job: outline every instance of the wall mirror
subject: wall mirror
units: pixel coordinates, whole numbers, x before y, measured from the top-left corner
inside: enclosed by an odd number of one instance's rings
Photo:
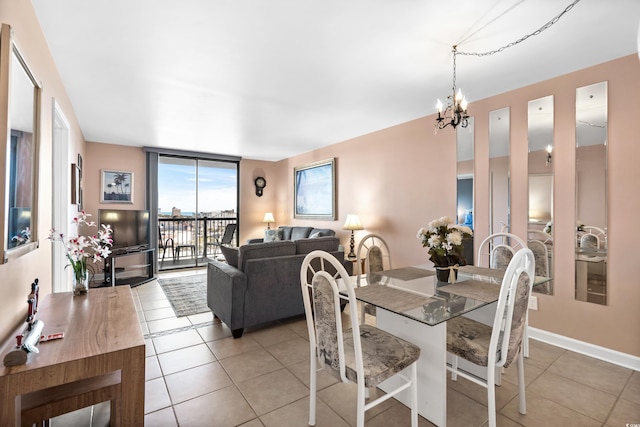
[[[3,241],[0,262],[5,262],[37,248],[37,188],[39,145],[38,118],[40,95],[40,87],[19,51],[13,39],[10,26],[3,24],[0,34],[0,112],[3,116],[0,126],[0,130],[5,137],[0,138],[0,161],[4,166],[6,173],[0,177],[0,187],[2,206],[0,213],[0,228]]]
[[[456,130],[457,146],[457,201],[456,222],[474,229],[474,121],[474,117],[469,117],[467,128],[461,128]],[[473,264],[474,258],[473,241],[473,237],[464,241],[464,254],[467,264]]]
[[[536,276],[553,277],[553,165],[554,99],[551,95],[528,102],[528,233],[527,238],[529,247],[533,251],[536,261]],[[533,291],[549,295],[553,295],[553,281],[532,287]]]
[[[510,108],[507,107],[489,112],[489,168],[490,176],[489,188],[490,192],[489,233],[509,232],[510,228]]]
[[[576,300],[606,305],[608,293],[607,270],[607,250],[608,246],[607,227],[607,82],[605,81],[576,89],[576,259],[575,263],[576,279]]]

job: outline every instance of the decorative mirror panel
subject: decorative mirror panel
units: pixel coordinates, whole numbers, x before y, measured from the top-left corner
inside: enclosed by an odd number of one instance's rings
[[[528,102],[528,229],[527,238],[529,247],[534,253],[536,261],[536,276],[553,277],[553,165],[554,99],[551,95]],[[533,291],[549,295],[553,294],[553,281],[533,286]]]
[[[466,128],[457,129],[457,203],[456,222],[474,229],[474,122],[474,118],[470,117]],[[464,254],[467,264],[473,264],[474,259],[473,244],[473,238],[464,240]]]
[[[490,193],[489,234],[501,232],[508,232],[510,229],[510,108],[506,107],[498,110],[491,111],[489,115],[489,149]]]
[[[575,263],[576,279],[576,300],[606,305],[608,294],[607,267],[607,251],[608,245],[607,224],[607,81],[576,89],[576,259]]]
[[[38,120],[40,87],[12,39],[11,28],[3,23],[0,38],[0,111],[6,111],[7,117],[1,121],[0,130],[6,136],[0,143],[0,162],[4,164],[5,172],[0,179],[0,184],[4,194],[3,207],[0,212],[0,228],[3,239],[0,262],[4,262],[37,248],[37,188],[39,141]]]

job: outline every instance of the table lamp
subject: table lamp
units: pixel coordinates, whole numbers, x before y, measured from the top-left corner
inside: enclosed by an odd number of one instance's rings
[[[356,255],[354,251],[355,242],[354,241],[354,231],[364,229],[360,222],[358,215],[352,214],[348,214],[343,229],[347,230],[351,230],[350,245],[350,251],[347,257],[350,260],[356,260]]]
[[[270,222],[275,222],[275,220],[272,212],[266,212],[262,221],[267,223],[267,229],[270,229]]]

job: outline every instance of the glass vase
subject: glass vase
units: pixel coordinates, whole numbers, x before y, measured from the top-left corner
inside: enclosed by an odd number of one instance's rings
[[[74,296],[82,295],[86,295],[88,293],[89,285],[89,275],[86,269],[81,269],[74,271],[73,278],[73,288],[72,288]]]

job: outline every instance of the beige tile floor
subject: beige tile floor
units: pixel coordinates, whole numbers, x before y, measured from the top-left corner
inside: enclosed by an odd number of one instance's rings
[[[233,339],[229,330],[209,313],[177,318],[156,280],[133,289],[141,323],[147,345],[146,374],[145,424],[149,426],[224,426],[267,427],[306,426],[308,418],[308,365],[309,351],[305,319],[291,319],[259,329],[247,330],[241,339]],[[498,426],[621,426],[640,422],[640,373],[533,340],[529,357],[526,361],[526,390],[528,415],[518,414],[515,366],[508,368],[503,377],[503,385],[497,388]],[[317,426],[355,426],[355,386],[337,382],[326,374],[319,377]],[[482,426],[487,424],[486,390],[461,378],[458,382],[449,381],[447,396],[447,421],[449,426]],[[392,399],[367,412],[366,426],[410,426],[410,413],[405,406]],[[105,426],[109,424],[108,402],[53,419],[51,426]],[[419,426],[431,426],[430,422],[420,418]],[[193,274],[193,272],[175,272],[170,274]]]

